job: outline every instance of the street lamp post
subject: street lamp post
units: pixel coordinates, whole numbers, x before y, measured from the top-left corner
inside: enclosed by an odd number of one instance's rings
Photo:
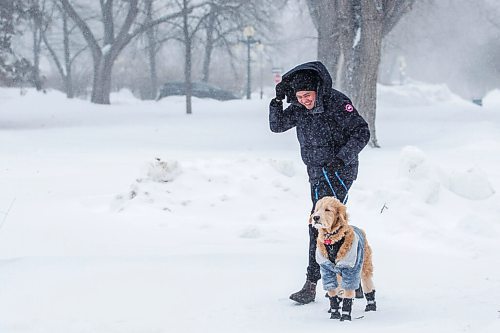
[[[259,58],[260,84],[260,99],[263,99],[263,66],[264,66],[263,62],[264,44],[260,43],[259,42],[257,46],[259,53]]]
[[[251,45],[256,43],[260,43],[260,41],[254,39],[253,37],[255,33],[255,31],[253,27],[252,26],[248,26],[243,29],[243,34],[246,39],[240,41],[247,45],[247,90],[246,97],[247,99],[251,99]]]

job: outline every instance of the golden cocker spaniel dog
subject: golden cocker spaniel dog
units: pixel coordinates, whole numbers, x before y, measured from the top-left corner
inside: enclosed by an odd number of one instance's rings
[[[357,227],[349,225],[346,206],[334,197],[324,197],[317,202],[314,211],[309,220],[318,231],[316,255],[316,260],[320,266],[323,285],[330,300],[331,319],[351,320],[352,301],[355,295],[355,291],[361,282],[367,301],[366,311],[376,311],[376,306],[374,285],[372,280],[373,274],[372,251],[367,241],[365,232]],[[338,311],[342,302],[342,314]]]

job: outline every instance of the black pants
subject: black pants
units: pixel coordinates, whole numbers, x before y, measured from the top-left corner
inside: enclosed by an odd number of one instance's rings
[[[333,196],[335,197],[345,204],[347,200],[348,191],[353,183],[352,179],[343,179],[340,175],[336,174],[326,173],[324,177],[315,182],[311,182],[311,197],[313,205],[311,212],[312,214],[315,208],[316,202],[320,199],[326,196]],[[307,280],[314,282],[316,282],[321,278],[320,271],[320,267],[317,263],[315,258],[316,246],[316,241],[318,234],[318,230],[311,225],[309,225],[309,235],[310,239],[309,246],[309,261],[307,269]]]

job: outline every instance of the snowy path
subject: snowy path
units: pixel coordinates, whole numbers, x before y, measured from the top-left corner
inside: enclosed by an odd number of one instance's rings
[[[498,332],[500,328],[500,246],[498,240],[500,233],[498,194],[500,188],[499,115],[455,102],[422,107],[416,116],[415,105],[381,109],[380,140],[386,145],[380,150],[367,149],[362,153],[360,177],[352,189],[348,207],[352,223],[365,229],[374,251],[375,277],[379,310],[349,324],[331,321],[327,313],[328,304],[319,288],[316,303],[298,307],[287,296],[303,284],[307,245],[306,218],[310,206],[307,181],[293,132],[277,135],[268,132],[265,101],[214,102],[197,100],[193,117],[183,115],[182,100],[174,98],[157,103],[142,103],[124,97],[110,107],[93,106],[83,101],[68,101],[56,94],[6,98],[11,92],[0,89],[0,189],[0,213],[14,203],[0,230],[0,329],[1,333],[160,332],[329,332],[333,330],[381,332]],[[354,302],[355,317],[363,314],[364,300]],[[456,108],[464,108],[453,121],[447,121]],[[155,156],[167,162],[165,169],[155,162]],[[460,132],[469,131],[467,141]],[[157,182],[164,177],[171,179],[167,182]],[[401,109],[410,113],[401,117]]]
[[[302,306],[292,304],[287,298],[288,293],[296,287],[300,270],[294,270],[294,256],[299,258],[300,252],[278,255],[234,254],[176,255],[161,257],[59,257],[35,257],[4,261],[0,263],[2,298],[10,300],[9,305],[2,301],[2,331],[9,332],[145,332],[165,332],[173,330],[187,332],[273,332],[282,330],[300,332],[310,329],[325,331],[339,328],[356,331],[367,329],[376,332],[390,332],[455,331],[494,332],[499,327],[490,320],[498,315],[494,310],[496,302],[490,291],[499,289],[499,281],[486,280],[484,262],[476,268],[480,277],[465,277],[460,266],[465,260],[437,256],[437,261],[447,261],[446,265],[435,263],[428,264],[428,260],[419,258],[422,254],[411,252],[404,254],[412,259],[412,264],[398,256],[390,256],[390,251],[381,251],[377,249],[378,256],[387,255],[391,262],[379,260],[377,277],[379,312],[367,314],[365,318],[351,323],[341,323],[328,320],[328,301],[320,296],[314,304]],[[358,300],[354,306],[354,316],[363,315],[364,301]],[[395,277],[385,273],[393,265],[399,268]],[[423,274],[414,264],[422,264],[430,269]],[[478,278],[482,285],[478,287],[474,280]],[[444,288],[441,282],[443,278],[448,282]],[[465,282],[471,288],[462,288]]]

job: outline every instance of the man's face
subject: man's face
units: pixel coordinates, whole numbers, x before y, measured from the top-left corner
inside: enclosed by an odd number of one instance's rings
[[[297,99],[299,103],[306,107],[306,109],[310,110],[314,108],[315,107],[316,97],[317,93],[314,91],[298,91],[296,94]]]

